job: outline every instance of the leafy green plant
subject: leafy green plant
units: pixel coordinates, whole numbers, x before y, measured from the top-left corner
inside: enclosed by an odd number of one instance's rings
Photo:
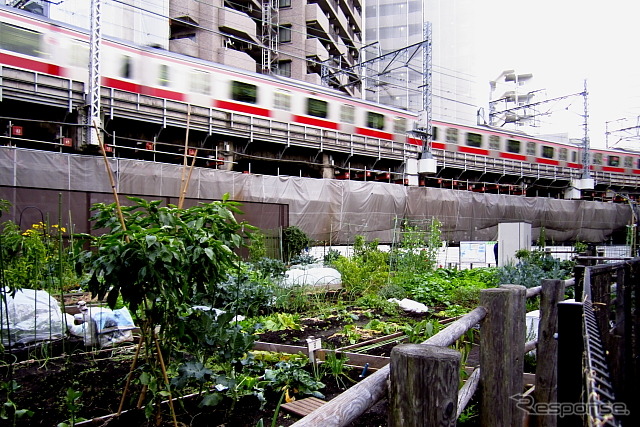
[[[500,283],[522,285],[528,288],[540,285],[540,281],[544,279],[567,279],[571,276],[575,262],[566,260],[564,261],[554,258],[548,253],[542,250],[520,250],[516,252],[516,257],[519,261],[515,264],[502,266],[498,270],[498,275]]]
[[[19,384],[14,380],[4,381],[0,382],[0,393],[5,394],[5,400],[0,409],[0,420],[4,420],[10,422],[12,426],[17,426],[18,420],[24,417],[29,417],[33,415],[33,411],[26,409],[19,409],[12,399],[13,394],[20,388]]]
[[[33,224],[29,229],[22,231],[18,225],[11,221],[7,221],[0,224],[0,254],[3,264],[3,280],[12,292],[18,288],[68,290],[77,286],[79,281],[74,268],[75,256],[77,249],[75,245],[62,245],[62,238],[67,229],[56,224],[50,224],[41,222]]]
[[[342,388],[347,388],[347,381],[354,382],[347,374],[347,367],[348,357],[345,355],[327,351],[325,360],[321,365],[326,374],[332,377],[338,386]]]
[[[311,240],[298,226],[290,226],[283,229],[282,236],[283,253],[284,261],[288,264],[295,256],[300,255],[301,251],[310,245]]]
[[[340,251],[333,249],[331,249],[324,255],[323,260],[324,265],[328,266],[332,266],[335,261],[341,256]]]
[[[120,212],[115,204],[95,204],[94,227],[107,230],[99,237],[86,236],[94,250],[84,253],[80,260],[89,277],[89,289],[100,298],[106,298],[112,308],[120,296],[133,312],[143,334],[146,365],[145,377],[140,379],[147,387],[151,400],[147,406],[147,416],[152,414],[155,404],[165,397],[170,388],[162,366],[154,361],[167,359],[172,350],[176,348],[197,354],[202,344],[199,340],[188,337],[184,322],[176,322],[176,317],[189,315],[191,307],[201,295],[220,295],[220,284],[228,279],[229,273],[239,271],[239,257],[233,250],[242,247],[245,239],[254,228],[244,223],[237,222],[234,215],[239,214],[238,203],[229,201],[229,196],[225,195],[222,201],[202,204],[186,209],[180,209],[172,205],[162,207],[160,202],[131,197],[132,206],[124,206]],[[239,339],[241,333],[226,334],[227,339]],[[221,316],[216,321],[221,329],[227,330]],[[159,355],[154,351],[160,349]]]
[[[401,328],[407,337],[409,343],[421,343],[429,338],[434,335],[442,329],[442,325],[435,320],[429,319],[425,319],[413,325],[406,325]]]
[[[314,379],[312,375],[304,369],[304,364],[298,361],[281,361],[276,364],[274,369],[265,369],[264,379],[269,382],[269,386],[275,390],[284,392],[290,401],[291,393],[295,394],[310,395],[320,398],[324,397],[319,390],[324,388],[324,384]]]
[[[75,390],[71,387],[68,387],[66,394],[66,398],[65,402],[70,415],[68,422],[62,422],[57,425],[57,427],[74,427],[77,422],[85,421],[87,419],[76,416],[80,410],[82,406],[80,399],[83,393],[80,391]]]
[[[349,258],[341,256],[334,262],[334,266],[341,274],[343,287],[350,293],[360,296],[367,293],[376,291],[386,284],[389,276],[389,254],[378,249],[378,241],[366,242],[363,236],[357,235],[355,239],[353,247],[354,252],[353,256]]]

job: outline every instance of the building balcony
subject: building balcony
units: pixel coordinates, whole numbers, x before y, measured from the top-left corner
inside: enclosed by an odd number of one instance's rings
[[[257,26],[254,20],[245,14],[231,9],[224,8],[220,10],[219,19],[219,29],[224,32],[235,37],[259,43],[259,39],[257,35]]]
[[[328,60],[330,56],[329,53],[321,41],[317,38],[307,38],[305,44],[305,51],[307,56],[314,57],[320,61],[324,61]]]
[[[226,65],[254,72],[256,71],[257,64],[255,60],[247,53],[232,49],[222,48],[218,48],[218,62]]]
[[[317,4],[308,4],[305,8],[305,18],[308,32],[312,35],[322,39],[330,39],[331,26],[329,19]]]

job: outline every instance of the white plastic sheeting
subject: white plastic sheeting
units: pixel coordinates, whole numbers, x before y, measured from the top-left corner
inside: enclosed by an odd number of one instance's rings
[[[65,328],[62,313],[57,300],[44,290],[22,289],[17,290],[13,298],[7,288],[3,288],[3,292],[6,299],[6,306],[3,301],[0,308],[2,343],[7,348],[19,345],[29,344],[35,342],[60,339],[64,336]]]
[[[496,240],[497,224],[503,222],[522,221],[532,223],[532,239],[536,240],[544,227],[546,238],[558,242],[605,242],[613,232],[626,227],[632,216],[628,205],[598,202],[475,193],[455,190],[405,186],[385,183],[256,175],[201,168],[194,168],[187,197],[208,200],[220,199],[227,192],[232,200],[289,204],[290,224],[298,226],[314,239],[332,244],[352,244],[355,235],[363,235],[369,240],[378,239],[382,243],[394,242],[394,227],[403,219],[428,222],[433,216],[442,223],[442,238],[451,242]],[[111,190],[102,159],[94,156],[74,155],[0,147],[0,186],[37,188],[102,193],[106,201]],[[113,158],[110,162],[117,179],[117,188],[120,194],[135,194],[150,198],[161,196],[179,197],[182,166]],[[49,211],[55,216],[56,206]]]

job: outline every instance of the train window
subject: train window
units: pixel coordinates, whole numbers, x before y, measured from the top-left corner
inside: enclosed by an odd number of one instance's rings
[[[434,140],[438,140],[439,138],[439,128],[435,126],[433,126],[432,129],[432,139]]]
[[[531,141],[528,141],[526,145],[526,151],[527,155],[536,155],[536,143]]]
[[[290,111],[291,107],[291,95],[288,91],[277,90],[274,94],[274,108],[287,111]]]
[[[71,47],[70,60],[71,65],[75,67],[87,67],[89,63],[89,48],[87,44],[78,40],[73,40]]]
[[[640,169],[640,159],[638,159],[637,162],[637,168]]]
[[[577,153],[576,151],[572,151],[571,154],[571,162],[576,163],[577,161]]]
[[[543,146],[542,148],[542,152],[541,154],[543,158],[552,159],[554,158],[554,151],[555,151],[554,147],[548,146]]]
[[[498,135],[489,135],[489,149],[495,150],[499,150],[500,148],[500,139]]]
[[[384,115],[378,113],[368,112],[367,113],[367,127],[376,129],[381,130],[384,128]]]
[[[632,168],[633,166],[633,158],[631,157],[626,156],[625,158],[624,156],[624,167],[627,168]]]
[[[126,55],[121,56],[120,71],[120,77],[128,79],[132,78],[132,58]]]
[[[351,124],[355,123],[355,107],[351,105],[350,105],[345,104],[341,105],[341,120],[342,122]]]
[[[313,116],[324,118],[328,117],[328,103],[324,101],[312,98],[307,98],[307,114]]]
[[[405,118],[397,117],[394,120],[394,133],[399,134],[403,134],[406,132],[407,128],[407,121]]]
[[[468,132],[467,135],[466,141],[466,145],[474,147],[480,147],[482,143],[482,135]]]
[[[191,75],[190,83],[190,87],[191,91],[202,94],[209,95],[210,93],[210,80],[209,73],[197,70],[192,70]]]
[[[568,150],[565,148],[560,148],[559,150],[558,159],[564,161],[566,161],[568,157]]]
[[[5,23],[0,23],[0,49],[8,50],[27,55],[38,57],[44,56],[44,53],[40,49],[42,42],[42,34],[31,30]]]
[[[608,166],[616,167],[620,166],[620,157],[618,156],[614,156],[610,155],[609,157],[608,155]]]
[[[603,156],[602,153],[594,153],[593,156],[592,160],[593,164],[598,165],[602,165],[603,160]]]
[[[236,81],[232,81],[231,88],[231,98],[236,101],[251,103],[257,103],[257,86],[252,84]]]
[[[508,141],[507,139],[507,144],[506,148],[507,152],[514,153],[520,153],[521,149],[521,142],[517,140],[515,140],[509,139]]]
[[[458,142],[458,129],[452,128],[447,128],[446,133],[446,142],[449,143],[453,143],[457,144]]]
[[[158,81],[159,85],[164,86],[169,86],[170,81],[169,74],[169,69],[168,65],[164,64],[160,64],[159,68]]]

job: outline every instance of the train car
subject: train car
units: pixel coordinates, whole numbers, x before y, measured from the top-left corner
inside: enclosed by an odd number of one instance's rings
[[[407,135],[415,126],[417,115],[398,109],[353,98],[327,88],[280,77],[252,73],[150,47],[135,46],[122,41],[106,38],[101,43],[101,86],[108,88],[182,102],[194,105],[309,126],[409,144],[420,144],[420,140]],[[0,64],[71,79],[88,83],[89,37],[86,31],[7,8],[0,8]]]
[[[554,142],[538,138],[521,133],[510,132],[486,126],[467,126],[435,121],[432,132],[433,139],[432,146],[433,150],[443,150],[449,152],[465,153],[488,158],[511,160],[537,165],[546,165],[579,170],[583,169],[583,147],[575,144]],[[614,173],[630,175],[640,175],[640,154],[623,150],[590,149],[591,166],[590,171]]]

